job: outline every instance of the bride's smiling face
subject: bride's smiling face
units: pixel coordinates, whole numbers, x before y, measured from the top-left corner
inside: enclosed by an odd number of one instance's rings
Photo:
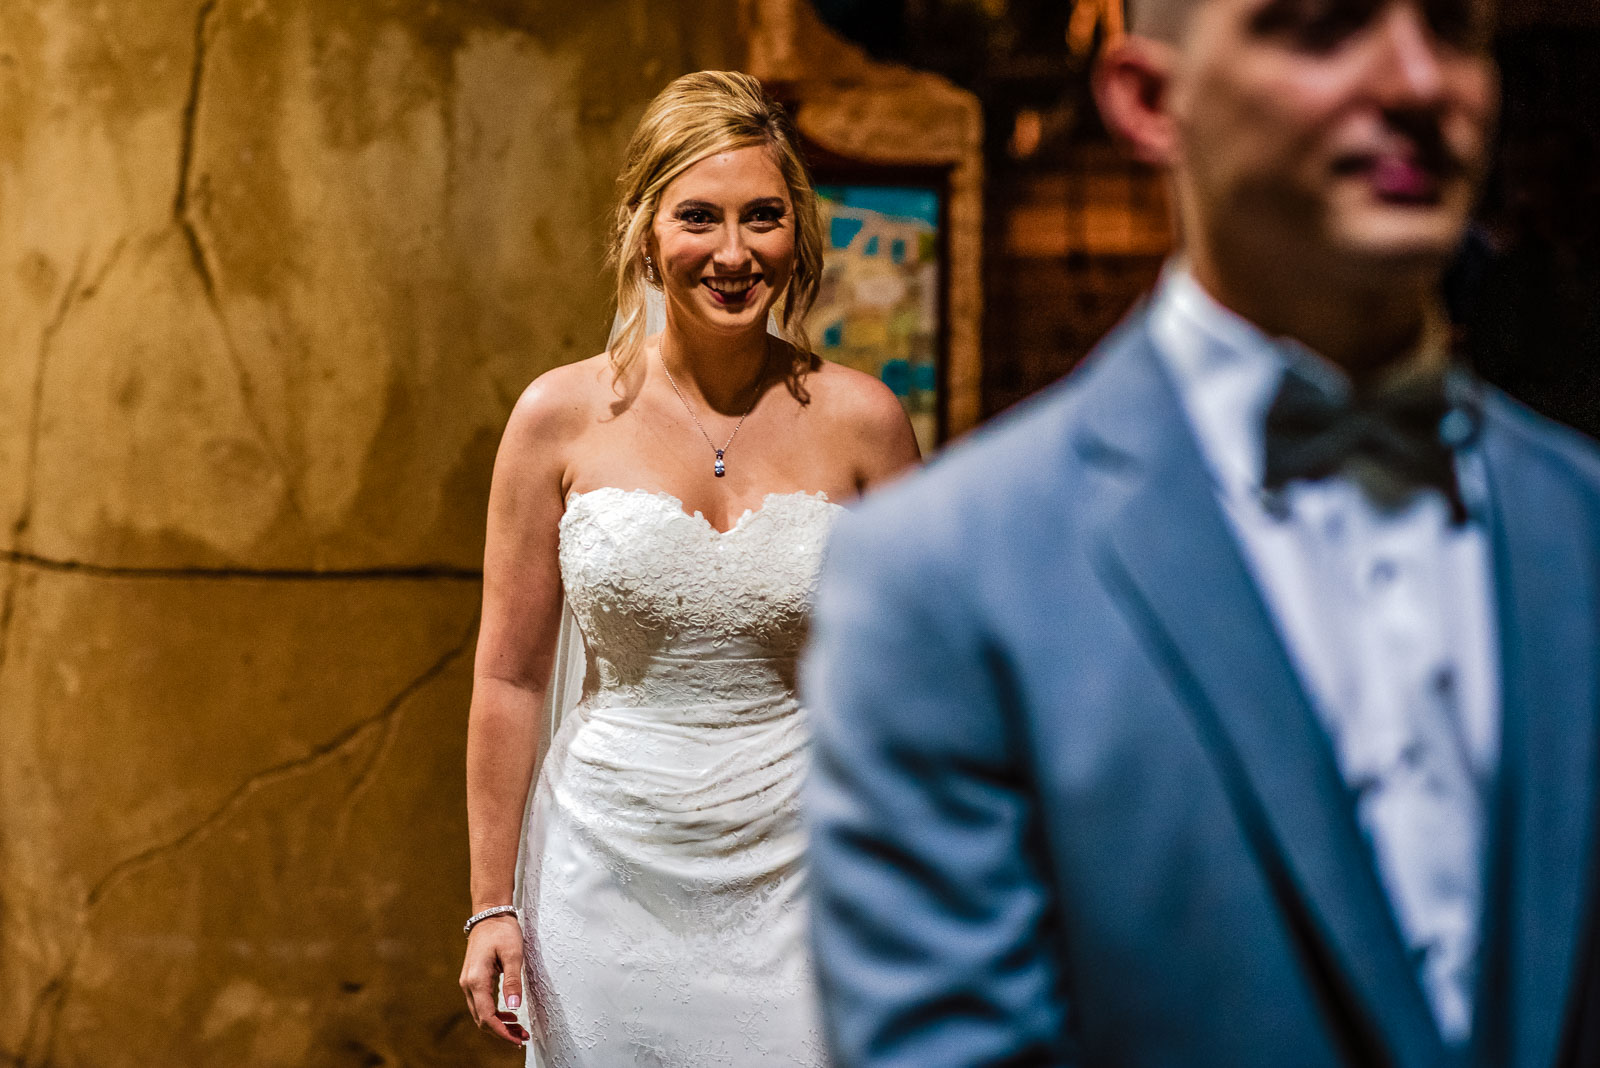
[[[668,314],[723,334],[765,329],[769,311],[792,277],[796,253],[792,200],[782,175],[766,146],[749,146],[712,155],[691,166],[664,189],[651,233],[652,256],[666,296]]]

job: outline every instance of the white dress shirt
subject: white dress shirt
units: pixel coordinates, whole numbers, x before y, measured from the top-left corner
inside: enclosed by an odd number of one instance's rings
[[[1356,797],[1356,812],[1442,1036],[1457,1044],[1469,1038],[1481,916],[1488,795],[1499,757],[1500,692],[1489,540],[1482,521],[1484,496],[1481,458],[1469,448],[1458,454],[1457,469],[1470,518],[1457,525],[1444,493],[1419,490],[1397,507],[1379,505],[1350,477],[1293,482],[1274,494],[1262,489],[1264,422],[1286,368],[1292,365],[1324,389],[1348,392],[1350,383],[1337,368],[1291,340],[1271,338],[1212,299],[1180,262],[1166,270],[1154,302],[1151,329],[1211,473],[1220,503],[1309,696],[1331,740],[1341,772]]]

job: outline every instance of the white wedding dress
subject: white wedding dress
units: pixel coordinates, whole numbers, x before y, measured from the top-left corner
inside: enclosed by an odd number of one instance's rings
[[[695,1068],[826,1064],[806,951],[804,845],[797,800],[806,766],[807,724],[795,695],[795,672],[825,541],[840,508],[819,494],[773,494],[724,533],[665,493],[607,488],[572,495],[560,524],[560,566],[567,599],[588,651],[583,698],[564,718],[542,766],[528,818],[522,877],[528,976],[536,1015],[530,1063],[556,1068]]]

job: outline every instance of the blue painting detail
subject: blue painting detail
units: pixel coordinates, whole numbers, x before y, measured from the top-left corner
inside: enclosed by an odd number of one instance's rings
[[[864,226],[864,220],[836,217],[831,220],[830,233],[830,246],[837,249],[847,248]]]
[[[880,372],[881,380],[898,398],[909,395],[912,385],[912,366],[904,359],[894,358],[885,361]]]
[[[846,206],[897,217],[918,220],[936,228],[939,224],[939,197],[936,191],[916,188],[834,185],[819,185],[817,189],[818,194]],[[848,244],[835,241],[833,247],[844,247]]]
[[[821,296],[808,318],[820,351],[843,364],[876,375],[901,402],[925,455],[938,446],[939,377],[936,360],[940,334],[940,236],[944,219],[939,192],[929,188],[835,184],[816,187],[828,225],[827,269]]]

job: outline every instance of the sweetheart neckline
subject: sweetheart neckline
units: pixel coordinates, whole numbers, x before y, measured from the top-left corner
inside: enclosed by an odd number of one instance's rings
[[[832,501],[825,491],[805,491],[771,492],[764,495],[758,508],[747,508],[728,529],[719,529],[700,511],[689,512],[681,498],[667,491],[605,486],[583,491],[570,491],[565,499],[566,508],[559,523],[563,526],[571,512],[571,505],[577,499],[607,492],[627,496],[634,495],[657,499],[670,505],[677,514],[690,521],[699,521],[710,534],[719,537],[726,537],[740,530],[754,517],[767,511],[769,505],[775,499],[799,498],[816,500],[842,511],[844,506]]]

